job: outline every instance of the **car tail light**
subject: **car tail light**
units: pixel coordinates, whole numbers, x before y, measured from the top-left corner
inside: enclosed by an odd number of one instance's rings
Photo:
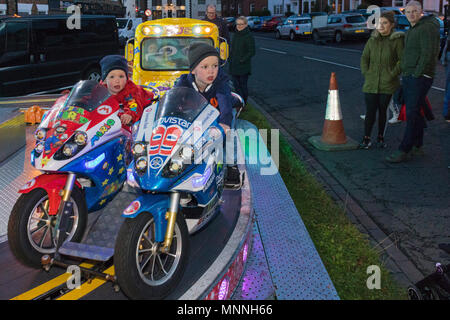
[[[351,28],[354,27],[350,24],[344,24],[343,27],[346,28]]]
[[[299,26],[296,26],[296,30],[298,31],[299,30]]]

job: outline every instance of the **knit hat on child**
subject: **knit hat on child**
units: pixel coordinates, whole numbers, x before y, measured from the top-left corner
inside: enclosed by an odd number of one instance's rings
[[[100,63],[102,76],[102,80],[105,80],[108,74],[113,70],[119,69],[124,71],[128,79],[128,65],[127,61],[123,56],[117,55],[108,55],[101,59]]]
[[[190,71],[192,71],[201,61],[207,57],[212,56],[217,56],[219,59],[219,54],[217,50],[213,47],[203,42],[195,42],[190,45],[190,46],[188,50],[188,58],[190,67]]]

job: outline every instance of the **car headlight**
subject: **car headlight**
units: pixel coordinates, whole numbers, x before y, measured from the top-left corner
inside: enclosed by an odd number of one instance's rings
[[[146,148],[145,143],[141,142],[136,142],[133,147],[132,151],[134,156],[137,157],[144,155],[146,152]]]
[[[142,157],[144,156],[140,157],[136,160],[135,165],[136,169],[140,171],[144,171],[146,169],[147,165],[147,161],[146,157]]]
[[[86,145],[87,141],[87,134],[83,132],[79,131],[75,133],[74,137],[74,141],[77,145],[81,146]]]
[[[45,139],[46,135],[46,130],[41,128],[41,129],[36,130],[35,135],[35,139],[37,140],[41,140]]]
[[[74,144],[70,143],[66,143],[64,146],[63,150],[63,154],[68,157],[70,157],[76,152],[77,148],[78,147]]]

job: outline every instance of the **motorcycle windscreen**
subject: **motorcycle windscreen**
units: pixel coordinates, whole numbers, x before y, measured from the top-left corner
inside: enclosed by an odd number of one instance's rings
[[[112,96],[106,88],[93,80],[79,81],[74,87],[70,93],[64,104],[60,109],[54,120],[53,126],[49,129],[45,140],[43,157],[49,158],[58,151],[71,136],[76,130],[87,131],[87,123],[90,123],[90,127],[96,124],[104,118],[105,114],[101,115],[99,109],[95,114],[91,112]],[[112,113],[113,108],[109,106],[104,106],[110,109],[107,113]]]
[[[182,87],[178,87],[170,90],[160,101],[152,133],[148,147],[148,154],[149,172],[150,178],[158,176],[161,172],[163,168],[168,162],[177,143],[181,142],[180,139],[185,131],[190,127],[192,123],[204,109],[208,104],[207,100],[201,95],[193,89]]]

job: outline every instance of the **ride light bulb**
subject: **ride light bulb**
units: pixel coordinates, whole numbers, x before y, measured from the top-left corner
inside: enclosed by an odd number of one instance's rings
[[[222,281],[220,285],[218,297],[219,300],[224,300],[227,298],[229,287],[229,281],[228,277],[225,277]]]
[[[86,133],[82,132],[77,132],[76,134],[75,132],[74,140],[77,145],[81,146],[85,145],[87,141],[87,137]]]
[[[141,155],[145,153],[145,148],[143,144],[141,143],[136,143],[133,147],[133,154],[137,156]]]
[[[151,31],[152,30],[148,27],[144,27],[143,30],[144,35],[149,35]]]
[[[139,170],[144,170],[147,166],[147,161],[145,157],[139,157],[141,158],[137,159],[136,164],[136,169]]]
[[[198,27],[194,27],[193,31],[195,32],[193,33],[200,34],[201,32],[201,27],[197,26]]]
[[[156,34],[160,34],[162,32],[162,28],[160,27],[154,27],[154,33]]]
[[[180,170],[181,170],[182,166],[182,162],[178,159],[173,159],[171,163],[169,168],[171,172],[176,173]]]
[[[36,145],[35,150],[36,152],[40,154],[41,153],[44,151],[44,144],[42,143],[40,143]]]
[[[37,140],[41,140],[45,138],[46,136],[46,131],[43,129],[38,129],[35,133],[35,137]]]
[[[66,144],[63,149],[63,154],[68,157],[71,157],[75,152],[77,147],[76,146],[76,145],[69,143],[70,144]]]
[[[210,33],[211,31],[212,30],[208,27],[207,27],[204,29],[206,33]]]

